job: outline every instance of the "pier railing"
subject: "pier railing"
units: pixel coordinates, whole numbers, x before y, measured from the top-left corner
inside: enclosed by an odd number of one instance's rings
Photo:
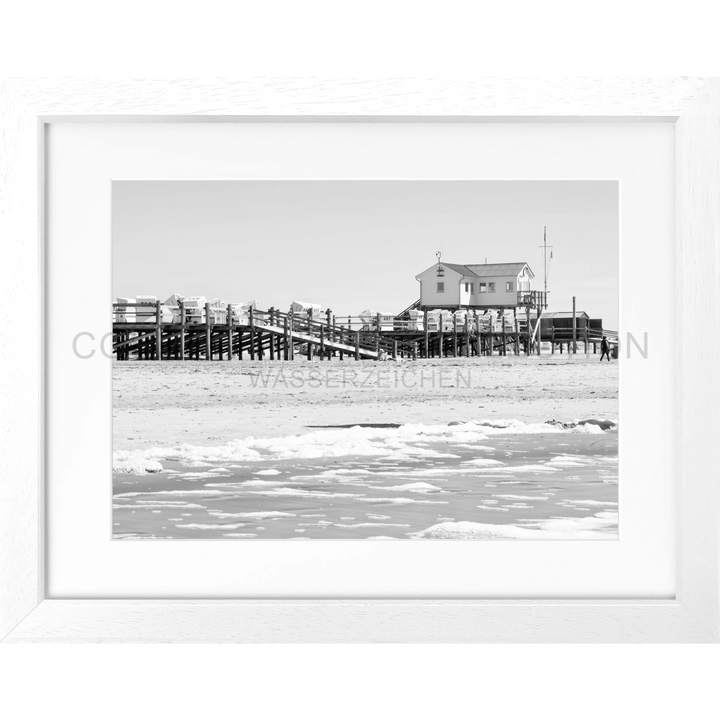
[[[548,305],[548,293],[544,291],[530,290],[521,290],[517,292],[517,303],[518,307],[538,309],[547,309]]]
[[[575,353],[579,342],[594,348],[606,334],[612,345],[617,343],[617,334],[592,328],[576,330],[574,344],[572,330],[548,329],[543,326],[537,330],[537,318],[529,318],[529,313],[462,311],[408,311],[402,316],[379,313],[365,313],[355,316],[336,316],[331,312],[264,310],[248,305],[200,304],[180,301],[175,307],[148,301],[113,303],[113,350],[119,360],[138,359],[278,359],[291,360],[299,356],[321,359],[332,357],[375,360],[406,358],[539,353],[543,342],[551,341],[552,349],[571,343]]]
[[[348,324],[339,323],[330,310],[323,313],[283,311],[273,308],[261,310],[251,306],[217,306],[210,303],[200,306],[183,303],[170,307],[158,302],[113,302],[114,351],[119,359],[165,359],[183,359],[248,357],[252,359],[292,359],[301,352],[311,357],[349,356],[359,359],[375,359],[416,357],[417,343],[407,339],[382,336],[380,323],[373,332],[362,325],[367,319],[351,318]]]

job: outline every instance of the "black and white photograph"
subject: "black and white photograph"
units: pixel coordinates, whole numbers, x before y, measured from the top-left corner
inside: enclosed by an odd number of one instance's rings
[[[113,538],[119,540],[165,539],[262,540],[618,540],[618,461],[619,187],[617,181],[494,181],[490,180],[376,181],[175,181],[130,180],[112,182]]]

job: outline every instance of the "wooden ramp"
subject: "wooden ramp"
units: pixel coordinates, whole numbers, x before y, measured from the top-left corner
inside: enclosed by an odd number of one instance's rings
[[[301,354],[323,360],[335,357],[362,360],[413,358],[417,356],[417,341],[407,338],[389,338],[380,333],[338,324],[329,311],[324,318],[281,312],[272,308],[267,311],[252,309],[241,316],[228,311],[220,321],[207,302],[200,322],[183,311],[175,314],[169,322],[163,313],[159,302],[151,303],[114,303],[113,350],[118,360],[163,360],[214,360],[249,359],[292,360]]]
[[[293,330],[287,331],[293,341],[297,343],[309,343],[317,347],[318,349],[331,350],[351,355],[357,354],[361,358],[378,360],[378,352],[359,345],[353,346],[330,339],[319,337]],[[261,327],[262,330],[276,335],[284,337],[286,333],[285,328],[280,326],[267,324]]]

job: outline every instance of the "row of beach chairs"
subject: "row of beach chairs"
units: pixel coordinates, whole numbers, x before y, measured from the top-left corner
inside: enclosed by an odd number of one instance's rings
[[[226,323],[229,308],[234,322],[245,325],[249,320],[250,308],[256,309],[256,301],[248,301],[240,303],[228,303],[218,298],[209,300],[203,296],[193,296],[185,297],[175,293],[160,304],[161,319],[163,323],[181,323],[180,305],[182,301],[186,324],[206,324],[206,308],[210,314],[210,323]],[[156,323],[157,296],[141,295],[135,298],[117,297],[112,320],[117,323]],[[264,324],[263,316],[255,318],[257,325]]]
[[[161,323],[181,323],[180,302],[183,306],[186,324],[206,324],[206,311],[210,313],[210,323],[226,324],[229,310],[234,324],[248,324],[252,307],[254,324],[258,326],[266,325],[267,313],[258,310],[255,300],[238,303],[228,303],[218,298],[209,300],[203,296],[184,296],[173,294],[160,304]],[[513,332],[515,328],[515,318],[512,310],[497,310],[489,309],[482,312],[465,311],[433,310],[428,312],[428,331],[432,333],[443,332],[464,332],[466,328],[471,332]],[[354,329],[370,332],[424,331],[424,312],[412,308],[400,317],[394,314],[373,312],[369,310],[362,311],[357,318],[347,318],[348,324]],[[157,319],[157,296],[140,295],[135,298],[117,297],[112,320],[117,323],[155,323]],[[292,312],[299,318],[324,321],[321,305],[295,301],[291,305]]]
[[[252,307],[254,324],[258,326],[266,325],[266,313],[258,310],[255,300],[238,303],[228,303],[219,298],[209,300],[203,296],[193,296],[185,297],[174,293],[160,305],[161,319],[162,323],[177,323],[181,322],[180,305],[182,301],[186,324],[206,324],[206,309],[210,314],[210,322],[218,324],[226,323],[229,309],[234,323],[245,324],[249,323],[250,311]],[[117,297],[113,315],[114,323],[155,323],[157,319],[157,296],[141,295],[134,298],[124,297]],[[319,304],[294,301],[291,306],[293,313],[300,317],[316,320],[320,319],[322,312]]]
[[[480,313],[478,312],[439,310],[428,311],[428,331],[432,333],[443,332],[464,332],[467,324],[467,329],[471,332],[513,332],[515,328],[515,318],[512,310],[506,311],[489,310]],[[424,331],[424,312],[417,310],[408,310],[403,318],[388,314],[379,314],[379,331],[408,331],[419,332]],[[363,331],[378,331],[378,314],[370,311],[365,311],[359,315]]]

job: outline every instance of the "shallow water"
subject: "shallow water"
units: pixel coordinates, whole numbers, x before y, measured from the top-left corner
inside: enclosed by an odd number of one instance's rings
[[[113,537],[119,539],[380,539],[384,538],[561,539],[617,539],[618,436],[616,431],[581,434],[558,432],[506,433],[498,427],[489,435],[480,435],[478,429],[407,434],[402,429],[385,431],[382,447],[370,430],[342,451],[329,430],[316,430],[306,443],[287,441],[281,450],[263,447],[250,462],[227,459],[250,453],[244,445],[241,453],[214,448],[189,457],[186,450],[162,459],[162,472],[139,475],[123,473],[114,474]],[[307,448],[324,448],[321,453]]]

